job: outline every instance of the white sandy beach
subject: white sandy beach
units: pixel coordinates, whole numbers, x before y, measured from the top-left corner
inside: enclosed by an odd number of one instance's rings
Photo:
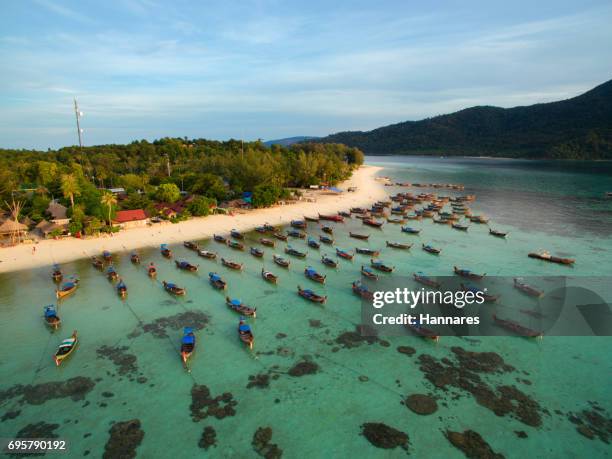
[[[375,174],[382,168],[373,166],[363,166],[356,170],[351,178],[338,186],[343,189],[353,186],[358,188],[355,192],[345,192],[340,195],[317,194],[316,202],[302,201],[292,204],[250,211],[232,216],[226,215],[215,215],[194,219],[176,224],[155,224],[148,227],[125,230],[110,236],[86,239],[67,238],[60,240],[44,240],[34,245],[26,244],[0,249],[0,273],[21,270],[68,261],[100,254],[103,249],[113,252],[137,249],[143,247],[157,247],[162,243],[179,243],[186,240],[195,240],[210,237],[214,234],[226,234],[233,228],[244,231],[252,229],[267,222],[274,225],[287,223],[293,219],[302,219],[304,215],[313,216],[347,210],[351,207],[368,206],[375,201],[386,197],[383,185],[375,180]]]

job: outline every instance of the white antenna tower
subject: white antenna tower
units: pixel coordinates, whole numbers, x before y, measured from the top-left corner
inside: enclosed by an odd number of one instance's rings
[[[76,120],[77,130],[78,134],[79,146],[82,150],[83,145],[82,140],[82,135],[83,131],[80,127],[80,119],[83,115],[83,113],[79,110],[78,105],[76,98],[74,98],[74,105]]]

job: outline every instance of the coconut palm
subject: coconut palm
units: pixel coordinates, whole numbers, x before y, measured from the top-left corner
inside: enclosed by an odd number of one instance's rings
[[[70,199],[71,205],[72,210],[74,211],[74,197],[80,195],[80,189],[76,177],[72,174],[63,174],[61,180],[61,186],[62,192],[64,197]]]
[[[101,201],[102,205],[107,206],[108,208],[108,223],[110,227],[112,225],[111,218],[112,207],[117,204],[117,199],[113,194],[109,192],[106,192],[102,194]]]

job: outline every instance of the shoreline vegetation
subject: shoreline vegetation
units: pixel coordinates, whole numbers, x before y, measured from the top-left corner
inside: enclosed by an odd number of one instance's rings
[[[5,205],[4,222],[19,222],[33,234],[46,223],[54,226],[54,231],[28,244],[12,241],[6,233],[0,251],[0,272],[16,271],[98,255],[102,250],[123,251],[194,239],[202,239],[234,229],[245,231],[266,223],[276,225],[320,213],[333,213],[381,199],[386,195],[382,186],[373,177],[382,168],[362,165],[364,156],[359,150],[335,144],[318,144],[268,148],[260,142],[242,143],[238,141],[216,142],[203,140],[163,139],[156,143],[136,142],[129,145],[110,145],[84,148],[72,147],[50,152],[5,150],[0,160],[1,192]],[[15,202],[20,204],[19,215],[15,220],[12,210]],[[343,191],[335,191],[337,184]],[[59,209],[59,215],[51,215]]]

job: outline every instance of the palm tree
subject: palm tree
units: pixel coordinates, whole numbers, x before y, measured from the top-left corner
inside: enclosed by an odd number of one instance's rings
[[[109,226],[112,226],[111,217],[112,206],[116,205],[117,203],[117,199],[113,194],[109,192],[104,192],[106,193],[103,193],[101,198],[101,202],[103,205],[108,207],[108,222]]]
[[[70,198],[71,207],[74,212],[74,197],[80,195],[80,189],[76,177],[72,174],[63,174],[61,180],[61,186],[62,192],[65,198]]]

